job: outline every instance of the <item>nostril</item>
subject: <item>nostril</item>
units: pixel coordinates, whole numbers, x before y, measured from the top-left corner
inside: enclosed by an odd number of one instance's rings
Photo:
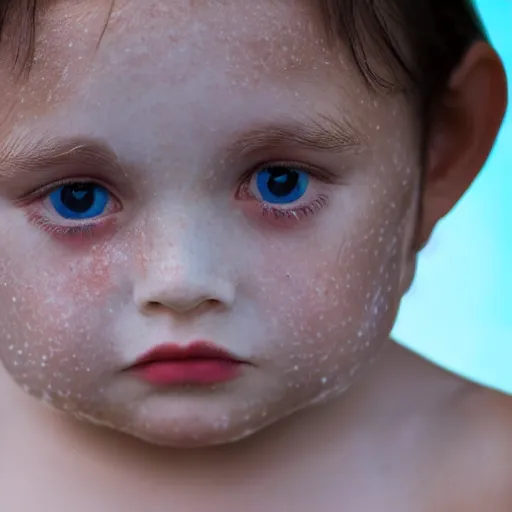
[[[141,283],[134,290],[133,299],[139,310],[147,314],[167,310],[172,310],[178,313],[196,312],[195,314],[208,310],[228,309],[232,306],[235,295],[235,286],[230,282],[217,280],[210,282],[205,278],[205,282],[177,283],[169,281],[148,281]]]
[[[185,304],[167,303],[164,301],[147,301],[144,307],[145,311],[157,311],[161,309],[172,309],[181,312],[186,312],[194,310],[202,309],[210,309],[217,308],[222,305],[222,302],[216,299],[203,299]]]

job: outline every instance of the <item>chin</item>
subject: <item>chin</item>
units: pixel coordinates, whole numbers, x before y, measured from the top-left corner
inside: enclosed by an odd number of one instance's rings
[[[88,414],[73,414],[75,418],[86,424],[104,427],[111,431],[121,433],[148,444],[173,448],[202,448],[233,443],[247,438],[280,419],[279,411],[283,408],[267,410],[265,400],[252,400],[253,407],[248,407],[248,399],[230,396],[205,396],[197,395],[193,397],[188,394],[171,398],[162,395],[147,397],[141,400],[129,400],[123,403],[107,404],[88,411]]]
[[[157,422],[146,421],[142,423],[122,426],[109,426],[120,432],[148,444],[170,448],[189,449],[205,448],[229,444],[244,440],[264,428],[267,424],[250,425],[246,423],[231,423],[227,425],[219,425],[216,421],[205,418],[200,421],[192,418],[182,417],[181,418],[162,422],[161,420]]]

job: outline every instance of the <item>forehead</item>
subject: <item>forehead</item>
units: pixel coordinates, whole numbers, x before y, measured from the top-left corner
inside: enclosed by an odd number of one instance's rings
[[[21,87],[17,83],[5,88],[13,100],[3,105],[16,105],[10,112],[10,127],[29,122],[33,127],[48,116],[69,123],[95,115],[90,124],[117,122],[114,131],[144,110],[170,114],[172,101],[211,109],[212,101],[229,115],[230,108],[237,112],[247,110],[247,95],[266,114],[271,105],[279,104],[285,110],[299,106],[307,110],[320,111],[333,98],[341,98],[351,102],[350,94],[364,90],[362,78],[357,72],[348,73],[347,58],[340,49],[333,50],[327,43],[320,14],[313,0],[259,0],[253,3],[234,0],[111,0],[67,1],[49,2],[39,19],[36,57],[28,82]],[[93,134],[90,125],[68,128]],[[311,90],[321,94],[310,94]]]
[[[63,0],[52,2],[40,14],[38,20],[36,57],[31,76],[33,80],[45,72],[44,83],[37,84],[39,89],[49,87],[75,71],[108,65],[138,67],[142,70],[146,67],[163,68],[171,62],[174,69],[172,79],[179,81],[188,70],[204,67],[207,61],[233,74],[250,72],[254,81],[264,74],[287,78],[294,71],[311,75],[325,67],[341,64],[342,56],[339,51],[334,52],[328,47],[319,12],[313,0],[259,0],[255,2],[241,2],[237,0],[149,0],[142,2],[135,0],[92,0],[79,2]]]

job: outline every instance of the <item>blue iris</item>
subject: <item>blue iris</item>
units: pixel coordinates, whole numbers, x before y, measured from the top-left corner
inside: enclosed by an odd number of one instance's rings
[[[263,201],[273,204],[283,204],[292,203],[303,197],[306,192],[309,182],[309,175],[303,171],[286,167],[271,167],[260,170],[257,174],[256,179],[258,190]]]
[[[56,212],[61,216],[67,219],[77,220],[94,218],[104,213],[105,209],[108,204],[110,198],[110,194],[105,188],[93,183],[74,183],[64,185],[57,188],[49,194],[49,198],[52,205]]]

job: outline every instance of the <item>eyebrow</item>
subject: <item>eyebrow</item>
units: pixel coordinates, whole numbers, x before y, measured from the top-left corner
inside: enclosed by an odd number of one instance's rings
[[[360,131],[348,122],[329,116],[319,116],[305,120],[288,119],[266,124],[232,135],[233,141],[228,147],[227,152],[230,157],[239,158],[264,149],[279,148],[289,148],[338,153],[357,150],[363,145],[364,139]],[[69,138],[50,138],[36,142],[30,141],[28,137],[20,137],[9,140],[0,145],[0,184],[12,177],[34,172],[55,171],[68,166],[71,160],[88,171],[97,167],[119,172],[123,169],[116,153],[102,140],[76,136]]]
[[[109,146],[100,140],[83,137],[56,138],[33,142],[29,141],[28,137],[18,137],[2,144],[0,148],[0,184],[11,177],[36,172],[55,171],[69,166],[70,159],[81,167],[90,169],[101,166],[103,168],[107,167],[119,172],[121,168],[117,155]]]
[[[327,115],[301,120],[289,118],[277,123],[260,126],[237,135],[236,140],[232,145],[229,151],[230,154],[240,154],[244,155],[263,148],[290,148],[339,153],[360,149],[364,141],[362,133],[353,125],[345,120],[335,118]]]

